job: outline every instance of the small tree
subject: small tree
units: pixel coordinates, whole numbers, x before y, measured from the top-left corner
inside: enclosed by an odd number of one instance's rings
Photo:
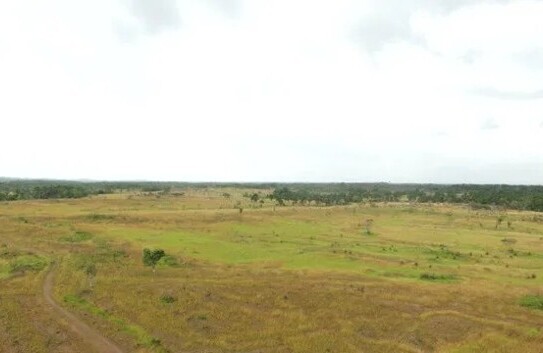
[[[147,266],[152,267],[153,271],[154,274],[155,272],[156,266],[159,261],[166,255],[163,249],[157,249],[151,250],[146,248],[144,249],[143,250],[143,262],[145,266]]]
[[[367,235],[370,235],[371,233],[371,229],[374,221],[372,220],[374,219],[366,219],[364,223],[365,231]]]

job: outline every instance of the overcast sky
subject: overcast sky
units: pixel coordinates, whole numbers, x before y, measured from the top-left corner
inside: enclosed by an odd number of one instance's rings
[[[543,184],[543,1],[394,0],[112,0],[0,1],[0,176],[42,178],[210,181],[371,181],[400,182]]]

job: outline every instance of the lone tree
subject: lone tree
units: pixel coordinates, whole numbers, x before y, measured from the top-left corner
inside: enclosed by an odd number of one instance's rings
[[[163,249],[157,249],[151,250],[146,248],[144,249],[143,250],[143,262],[145,266],[149,266],[153,268],[153,273],[155,273],[155,269],[157,264],[161,258],[162,258],[166,255]]]
[[[374,221],[372,220],[374,219],[366,219],[364,223],[365,231],[367,235],[370,235],[371,233],[371,229]]]
[[[257,193],[253,193],[250,198],[252,202],[257,202],[259,199],[259,195]]]

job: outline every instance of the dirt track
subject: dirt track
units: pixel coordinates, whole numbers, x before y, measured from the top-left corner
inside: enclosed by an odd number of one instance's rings
[[[73,331],[77,334],[97,352],[102,353],[124,353],[115,343],[103,336],[97,331],[79,319],[79,318],[62,307],[54,300],[52,292],[53,290],[53,282],[55,273],[54,266],[46,276],[43,286],[43,294],[46,301],[53,309],[67,321]]]

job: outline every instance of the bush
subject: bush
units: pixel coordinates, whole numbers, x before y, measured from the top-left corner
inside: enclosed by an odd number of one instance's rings
[[[455,276],[451,275],[440,275],[432,273],[423,273],[420,275],[420,279],[424,280],[433,281],[445,281],[454,280],[455,278]]]
[[[174,297],[170,295],[162,295],[160,298],[160,300],[162,303],[169,304],[173,303],[178,300]]]

